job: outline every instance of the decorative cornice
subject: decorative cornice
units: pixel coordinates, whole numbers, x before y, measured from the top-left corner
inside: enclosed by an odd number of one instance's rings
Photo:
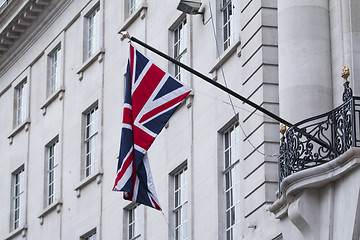
[[[41,16],[44,20],[42,24],[36,26],[32,26],[31,22],[27,22],[30,24],[26,29],[27,31],[30,27],[33,29],[26,35],[26,39],[23,41],[16,41],[12,43],[14,45],[9,46],[8,49],[16,44],[16,46],[9,56],[5,58],[0,52],[0,76],[0,77],[26,52],[44,33],[56,20],[67,8],[73,1],[73,0],[34,0],[32,1],[38,3],[42,2],[49,1],[49,5],[53,5],[53,3],[57,2],[57,5],[53,7],[48,11],[47,16]],[[24,24],[26,21],[23,19],[16,19]],[[0,32],[0,50],[1,52],[1,35],[4,32]],[[1,58],[3,58],[3,61],[1,61]]]
[[[33,0],[25,2],[22,6],[18,6],[18,12],[14,15],[8,20],[6,25],[1,28],[0,37],[0,57],[6,53],[14,44],[26,31],[33,23],[44,11],[49,4],[50,4],[51,0]],[[13,11],[13,5],[15,1],[11,1],[7,7],[8,9],[5,8],[3,14],[5,15],[9,11]]]

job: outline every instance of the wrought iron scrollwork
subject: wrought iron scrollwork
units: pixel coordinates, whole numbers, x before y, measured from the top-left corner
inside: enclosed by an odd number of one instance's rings
[[[342,154],[352,146],[357,144],[355,133],[355,113],[360,111],[354,107],[360,108],[360,104],[355,104],[355,101],[360,101],[360,97],[354,97],[352,96],[339,107],[329,112],[303,121],[289,128],[281,139],[280,146],[280,154],[278,158],[279,166],[279,183],[286,177],[296,172],[323,164],[337,157]],[[360,120],[356,119],[358,125]]]
[[[345,83],[344,81],[343,87],[344,85],[344,90],[342,98],[343,100],[343,102],[347,102],[349,100],[353,97],[353,93],[351,87],[350,89],[349,83],[347,80]]]
[[[289,128],[286,132],[282,130],[282,136],[280,144],[280,154],[278,158],[279,168],[279,196],[281,196],[280,182],[286,177],[296,172],[323,164],[339,156],[353,146],[360,146],[360,141],[359,137],[360,131],[355,129],[357,125],[360,129],[360,97],[354,97],[352,90],[349,85],[348,78],[350,74],[348,69],[345,65],[342,69],[342,76],[344,80],[343,104],[337,108],[327,113],[304,120]]]

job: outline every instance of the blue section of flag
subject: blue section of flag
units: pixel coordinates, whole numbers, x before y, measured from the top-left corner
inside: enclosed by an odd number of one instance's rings
[[[136,82],[138,80],[139,76],[149,61],[148,59],[139,52],[136,51],[136,65],[135,78],[134,82]]]
[[[160,132],[166,124],[169,119],[175,111],[176,109],[177,108],[173,108],[168,111],[153,119],[144,124],[144,126],[148,128],[153,130],[154,133],[159,134]]]
[[[183,85],[179,82],[170,76],[169,76],[165,84],[164,85],[158,93],[154,99],[155,100],[162,97],[170,92],[171,92],[177,89],[182,87]]]
[[[131,103],[131,78],[130,71],[131,73],[130,66],[130,62],[128,61],[127,67],[126,82],[125,95],[125,99],[124,103],[132,104]]]

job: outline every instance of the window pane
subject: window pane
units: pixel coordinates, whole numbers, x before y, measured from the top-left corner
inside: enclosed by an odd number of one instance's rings
[[[138,207],[140,206],[135,206],[131,208],[130,208],[127,213],[128,215],[128,224],[127,228],[128,234],[127,239],[132,240],[136,239],[140,239],[141,235],[141,225],[140,227],[141,221],[141,216],[139,211],[142,209]]]
[[[175,193],[175,207],[178,207],[180,205],[180,201],[179,198],[180,200],[179,194],[180,196],[180,192],[178,191],[176,192]]]
[[[231,34],[232,16],[233,15],[232,8],[233,8],[231,0],[227,1],[222,1],[222,9],[221,7],[223,21],[222,25],[223,25],[222,29],[223,33],[223,50],[226,50],[230,45]]]
[[[86,240],[96,240],[96,232],[94,232],[86,236],[81,238],[81,239]]]
[[[135,11],[139,6],[140,1],[138,0],[129,0],[129,15],[130,15],[135,12]]]
[[[186,57],[185,57],[187,50],[187,39],[186,26],[185,28],[186,22],[186,18],[184,18],[174,30],[173,37],[173,54],[175,59],[183,63],[186,63]],[[175,64],[174,65],[174,73],[176,78],[180,81],[185,81],[183,72],[182,68],[181,68]]]
[[[54,51],[49,57],[50,57],[50,77],[49,94],[51,94],[55,92],[58,88],[59,83],[60,65],[59,57],[60,53],[60,47]]]
[[[17,229],[20,225],[21,221],[21,216],[22,208],[23,202],[22,204],[23,199],[22,197],[24,190],[23,181],[23,177],[24,169],[22,169],[17,172],[13,174],[13,187],[12,185],[13,191],[13,196],[12,209],[11,213],[12,223],[11,225],[13,230]]]
[[[229,167],[230,165],[230,160],[231,162],[230,156],[230,152],[231,150],[230,149],[226,151],[225,154],[225,169]]]
[[[232,234],[232,229],[230,229],[226,231],[226,239],[228,240],[232,240],[232,236],[231,232]]]
[[[232,125],[224,134],[224,149],[225,147],[224,156],[224,164],[225,170],[224,174],[225,194],[225,223],[227,231],[226,232],[226,238],[232,240],[236,239],[240,237],[239,231],[235,231],[235,228],[239,228],[238,224],[240,217],[239,213],[240,193],[240,172],[239,165],[240,147],[239,149],[240,142],[239,125]],[[234,236],[234,231],[237,234]]]
[[[16,94],[15,99],[16,106],[15,107],[15,124],[18,125],[22,123],[25,119],[25,109],[26,91],[26,81],[25,81],[19,85],[15,90]]]
[[[175,187],[174,196],[174,224],[175,232],[174,230],[175,239],[187,239],[188,233],[188,228],[187,224],[188,220],[188,211],[187,202],[188,204],[187,195],[187,167],[185,167],[180,170],[174,175],[174,189]]]
[[[225,144],[225,148],[226,150],[229,146],[230,145],[229,140],[229,132],[225,132],[224,136]]]
[[[84,158],[85,177],[86,177],[90,175],[95,171],[97,167],[98,153],[97,151],[98,147],[98,141],[97,137],[98,133],[98,107],[96,106],[87,113],[85,117],[85,135],[84,148],[85,160]]]
[[[47,204],[49,205],[53,203],[56,198],[55,196],[56,192],[56,179],[57,173],[56,175],[57,163],[57,150],[56,152],[58,140],[57,142],[57,140],[49,146],[47,148],[48,154],[47,163]]]
[[[93,55],[98,49],[99,48],[98,43],[99,42],[98,40],[100,36],[99,32],[100,28],[99,14],[100,8],[101,7],[97,7],[90,15],[88,18],[88,32],[87,57],[89,57]]]

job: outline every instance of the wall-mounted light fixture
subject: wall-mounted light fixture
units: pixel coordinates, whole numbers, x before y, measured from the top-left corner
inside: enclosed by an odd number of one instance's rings
[[[201,0],[180,0],[179,4],[177,8],[179,10],[185,13],[193,15],[196,14],[202,14],[202,12],[199,12],[199,11],[201,4]]]

